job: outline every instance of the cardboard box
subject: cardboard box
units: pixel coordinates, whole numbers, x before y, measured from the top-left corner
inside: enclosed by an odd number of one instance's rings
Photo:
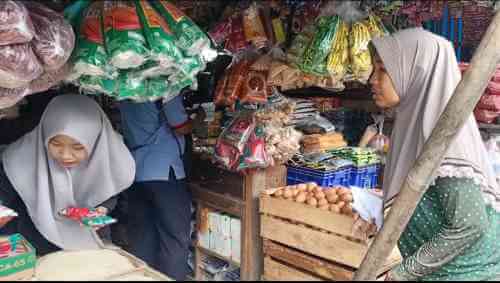
[[[231,242],[230,238],[225,236],[221,234],[215,234],[215,245],[216,247],[215,252],[220,255],[224,257],[230,258],[231,256]]]
[[[231,238],[230,236],[231,242],[231,259],[236,262],[239,263],[241,262],[241,223],[240,219],[235,218],[231,218],[230,226]]]
[[[10,257],[0,259],[0,281],[26,280],[30,280],[34,275],[34,270],[37,261],[35,248],[20,234],[13,234],[20,237],[21,239],[18,244],[24,245],[28,250],[26,253],[20,254]]]
[[[210,232],[208,231],[205,233],[199,232],[198,235],[198,244],[202,247],[208,249],[210,249]]]
[[[209,228],[210,232],[215,233],[220,233],[220,214],[216,212],[210,212],[209,215]]]
[[[219,227],[219,234],[225,237],[230,238],[231,234],[231,228],[230,230],[231,224],[231,217],[227,215],[220,215],[219,222],[220,226]]]

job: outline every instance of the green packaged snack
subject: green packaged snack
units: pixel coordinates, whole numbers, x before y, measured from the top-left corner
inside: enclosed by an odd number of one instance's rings
[[[307,47],[312,40],[314,35],[314,25],[309,25],[304,28],[304,30],[295,37],[290,48],[288,50],[287,55],[287,62],[293,66],[297,68],[301,62],[302,56]]]
[[[152,59],[160,63],[163,67],[167,68],[171,65],[179,63],[183,57],[182,53],[179,48],[175,44],[175,36],[168,24],[153,8],[146,0],[136,0],[137,11],[142,24],[144,34],[151,52]]]
[[[178,66],[181,73],[185,76],[191,77],[195,77],[197,73],[204,70],[206,66],[200,56],[194,56],[192,57],[187,57],[182,60],[180,65]]]
[[[144,97],[148,95],[147,91],[146,80],[141,76],[139,72],[135,71],[121,71],[117,83],[117,89],[116,94],[118,99],[128,99],[128,98],[132,99],[135,97]]]
[[[304,52],[302,58],[302,62],[300,66],[303,71],[311,74],[323,76],[328,74],[327,69],[327,60],[332,48],[332,43],[335,39],[335,36],[340,24],[340,16],[328,17],[324,16],[319,18],[316,23],[316,31],[314,37]]]
[[[165,77],[156,77],[158,78],[149,79],[147,82],[147,92],[150,99],[155,99],[160,98],[166,95],[167,95],[170,90],[170,84],[167,78]]]
[[[82,91],[90,94],[94,94],[103,93],[112,96],[115,91],[115,80],[99,76],[94,76],[84,75],[79,78],[78,83]]]
[[[187,16],[179,9],[167,1],[163,0],[159,0],[150,2],[158,12],[167,22],[172,29],[176,37],[176,45],[180,48],[185,51],[188,56],[193,56],[199,54],[201,54],[205,60],[212,61],[217,56],[215,51],[210,48],[210,41],[207,35]]]
[[[71,77],[77,79],[82,75],[95,76],[99,76],[111,78],[117,74],[108,64],[108,58],[104,44],[104,39],[102,25],[102,18],[101,7],[102,3],[98,2],[95,2],[87,8],[83,16],[83,19],[80,26],[76,47],[72,59],[74,65]]]
[[[140,67],[146,62],[149,52],[146,46],[146,41],[142,32],[142,28],[136,8],[135,3],[131,1],[104,1],[103,5],[104,32],[109,59],[110,64],[119,69],[128,69]]]
[[[101,216],[92,217],[84,218],[81,220],[82,224],[88,227],[103,226],[105,226],[113,224],[117,222],[117,220],[109,216],[103,215]]]

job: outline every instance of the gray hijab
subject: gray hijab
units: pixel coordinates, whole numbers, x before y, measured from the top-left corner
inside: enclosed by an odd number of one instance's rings
[[[421,152],[424,144],[429,137],[445,107],[450,99],[461,78],[453,47],[450,42],[443,38],[419,28],[414,28],[400,31],[392,35],[373,39],[373,44],[381,58],[400,98],[400,103],[395,110],[396,114],[395,122],[391,139],[391,148],[386,166],[384,180],[384,192],[386,203],[390,203],[398,193],[412,166]],[[471,115],[446,154],[437,173],[437,177],[466,177],[474,180],[481,188],[485,201],[496,209],[500,211],[500,195],[494,174],[491,166],[475,120]]]
[[[135,172],[135,163],[130,153],[98,104],[91,99],[82,95],[63,95],[53,99],[45,111],[37,128],[8,147],[3,154],[3,163],[8,178],[23,201],[34,224],[40,233],[50,242],[63,249],[74,250],[99,248],[95,233],[88,228],[81,227],[78,223],[61,218],[58,214],[60,210],[69,206],[86,207],[95,207],[124,190],[133,183]],[[89,158],[76,168],[68,169],[59,166],[48,154],[47,147],[49,141],[53,136],[64,134],[82,143],[89,153]]]

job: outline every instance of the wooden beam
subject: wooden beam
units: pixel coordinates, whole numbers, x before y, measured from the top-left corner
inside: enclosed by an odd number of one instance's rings
[[[470,68],[466,72],[446,107],[430,137],[424,146],[423,150],[410,171],[402,187],[401,192],[395,201],[382,229],[374,241],[354,278],[355,281],[366,280],[375,280],[377,272],[399,239],[421,198],[426,190],[441,162],[448,148],[470,116],[486,87],[500,59],[500,13],[497,13],[491,23],[478,48],[471,62]]]

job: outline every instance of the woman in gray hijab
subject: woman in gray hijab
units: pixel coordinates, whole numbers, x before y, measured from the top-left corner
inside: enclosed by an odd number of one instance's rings
[[[449,148],[431,185],[418,205],[412,218],[399,241],[399,247],[404,259],[401,265],[391,271],[387,279],[394,280],[490,280],[498,278],[500,274],[500,193],[475,121],[471,115],[455,140]],[[372,39],[374,71],[370,80],[375,103],[382,108],[393,108],[395,112],[395,122],[391,139],[391,147],[385,171],[383,190],[387,206],[397,196],[403,182],[430,135],[461,78],[453,47],[447,40],[420,28],[399,31],[393,35]]]
[[[82,95],[63,95],[53,99],[47,107],[38,126],[32,131],[8,147],[3,154],[2,163],[0,167],[0,199],[3,205],[16,210],[20,216],[13,219],[0,219],[0,225],[4,225],[0,232],[5,233],[20,233],[30,241],[41,255],[61,249],[70,250],[93,249],[100,248],[100,241],[94,230],[85,227],[74,221],[63,218],[57,214],[63,209],[71,206],[80,207],[97,208],[105,214],[112,206],[109,200],[130,186],[134,180],[135,170],[134,160],[118,134],[114,131],[106,115],[95,101]]]

